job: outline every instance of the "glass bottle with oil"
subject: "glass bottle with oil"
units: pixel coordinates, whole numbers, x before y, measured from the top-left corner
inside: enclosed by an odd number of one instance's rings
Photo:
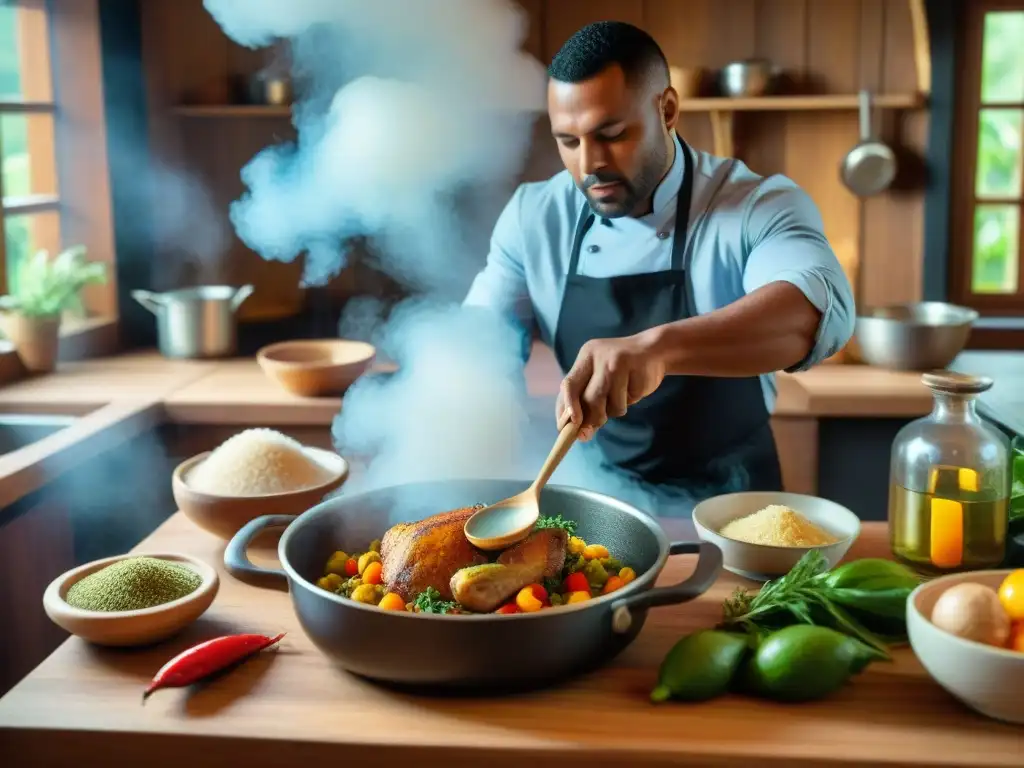
[[[921,379],[932,391],[934,402],[933,412],[902,427],[892,445],[889,502],[890,545],[896,558],[926,576],[996,567],[1005,559],[1010,487],[1009,438],[977,416],[974,397],[993,386],[990,378],[943,371],[924,374]]]

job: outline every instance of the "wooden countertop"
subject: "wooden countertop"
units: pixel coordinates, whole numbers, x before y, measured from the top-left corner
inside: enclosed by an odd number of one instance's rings
[[[57,413],[82,417],[74,425],[0,458],[0,508],[35,490],[99,448],[110,446],[164,420],[197,424],[262,425],[274,427],[331,424],[342,406],[339,398],[302,398],[291,395],[266,377],[253,358],[212,361],[179,361],[166,359],[151,350],[111,357],[61,365],[55,373],[0,386],[0,413]],[[804,373],[778,375],[777,417],[870,416],[917,416],[930,409],[931,397],[915,375],[891,373],[862,366],[826,365]],[[562,376],[549,349],[537,343],[525,372],[528,393],[539,406],[556,395]],[[378,364],[375,372],[394,371],[394,365]]]
[[[286,419],[291,423],[329,423],[341,405],[338,398],[301,398],[290,395],[267,378],[253,358],[218,361],[177,361],[165,359],[155,352],[145,351],[114,357],[62,365],[56,373],[0,387],[0,412],[33,411],[82,413],[110,402],[130,400],[162,403],[173,420],[235,424],[240,419],[252,419],[253,407],[269,410],[272,420]],[[930,410],[931,396],[916,374],[884,371],[866,366],[829,364],[796,374],[778,374],[779,394],[775,414],[786,416],[917,416]],[[561,376],[550,350],[538,344],[526,368],[528,394],[539,398],[556,396]],[[394,370],[391,366],[379,365],[376,371]]]
[[[777,379],[779,393],[775,413],[782,416],[914,417],[929,411],[933,399],[917,374],[891,372],[859,365],[825,365],[799,374],[778,374]],[[263,375],[254,360],[233,360],[219,363],[216,368],[164,396],[163,400],[171,419],[200,423],[239,423],[252,417],[252,406],[257,405],[269,423],[330,423],[340,407],[340,400],[334,398],[312,399],[296,398],[283,391]],[[535,398],[553,398],[557,393],[562,374],[550,350],[537,343],[525,371],[528,393]]]
[[[178,512],[134,551],[182,551],[218,566],[222,583],[212,608],[183,635],[152,648],[131,650],[98,649],[72,637],[0,701],[0,754],[18,755],[22,765],[79,764],[83,754],[103,754],[103,765],[192,766],[372,765],[555,766],[613,763],[634,768],[674,764],[806,766],[879,764],[909,766],[1021,766],[1024,749],[1021,729],[985,719],[959,704],[928,677],[909,649],[899,649],[894,665],[876,664],[827,701],[791,707],[731,695],[708,703],[652,705],[647,698],[663,656],[682,633],[714,624],[720,617],[721,602],[741,580],[726,573],[706,596],[688,605],[652,609],[643,632],[627,650],[600,670],[561,687],[514,697],[443,699],[396,694],[336,669],[314,648],[297,623],[287,592],[256,588],[233,579],[221,568],[223,543],[196,528]],[[166,660],[188,645],[221,633],[246,632],[288,633],[278,652],[267,652],[199,690],[162,690],[142,706],[141,689]],[[880,524],[868,523],[851,557],[884,554],[885,530]],[[670,559],[659,583],[681,581],[692,569],[692,556]]]

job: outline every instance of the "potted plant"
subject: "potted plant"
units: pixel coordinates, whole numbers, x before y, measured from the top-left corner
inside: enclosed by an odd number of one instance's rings
[[[100,284],[106,282],[106,264],[87,261],[85,246],[73,246],[51,259],[47,250],[42,250],[20,264],[12,284],[14,290],[8,295],[0,297],[0,308],[3,312],[3,331],[13,345],[26,368],[33,373],[52,371],[56,365],[62,312],[81,308],[80,291],[88,284]]]

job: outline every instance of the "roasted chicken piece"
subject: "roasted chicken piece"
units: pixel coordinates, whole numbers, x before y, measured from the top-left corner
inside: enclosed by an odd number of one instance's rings
[[[535,530],[528,538],[505,551],[497,558],[497,562],[467,567],[458,571],[451,577],[450,590],[455,600],[468,610],[478,612],[488,612],[493,611],[527,585],[558,575],[562,570],[565,560],[568,538],[565,530],[557,528]]]
[[[487,562],[486,555],[471,545],[463,533],[465,521],[478,509],[472,506],[438,514],[417,522],[397,524],[389,529],[381,539],[382,580],[388,589],[397,593],[408,602],[430,587],[435,588],[444,600],[452,600],[450,582],[453,575],[462,568]]]

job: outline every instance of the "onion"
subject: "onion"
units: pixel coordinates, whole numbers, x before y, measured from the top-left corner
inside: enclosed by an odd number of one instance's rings
[[[941,629],[962,638],[998,647],[1005,647],[1010,634],[1011,622],[1000,602],[996,590],[984,585],[975,583],[961,583],[944,591],[935,604],[931,616],[932,623]]]

